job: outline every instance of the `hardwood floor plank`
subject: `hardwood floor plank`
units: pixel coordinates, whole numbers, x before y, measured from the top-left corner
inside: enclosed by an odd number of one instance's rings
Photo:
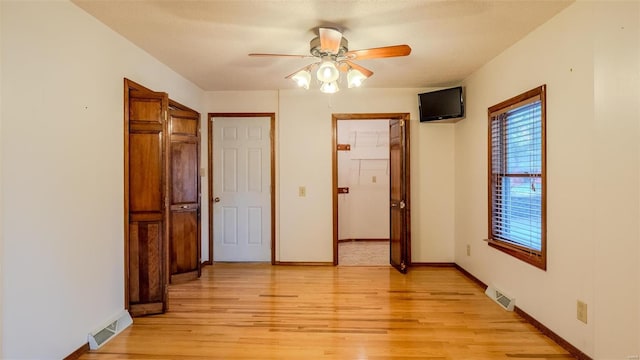
[[[390,267],[271,266],[266,264],[215,264],[204,269],[200,280],[169,287],[169,313],[134,319],[134,324],[99,350],[85,354],[80,358],[101,360],[120,359],[357,359],[547,359],[572,358],[567,352],[516,314],[505,311],[488,298],[476,284],[454,268],[440,267],[418,267],[403,275]]]

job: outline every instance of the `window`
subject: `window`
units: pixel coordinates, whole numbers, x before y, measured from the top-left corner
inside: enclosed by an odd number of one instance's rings
[[[546,271],[546,200],[545,155],[546,86],[543,85],[489,108],[489,235],[488,244],[493,247],[540,268]]]

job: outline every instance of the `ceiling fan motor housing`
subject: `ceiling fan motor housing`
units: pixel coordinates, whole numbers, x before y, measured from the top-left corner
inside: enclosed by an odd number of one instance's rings
[[[310,41],[310,53],[312,56],[322,58],[326,56],[330,56],[334,59],[338,57],[343,57],[346,52],[348,52],[348,41],[345,37],[341,37],[340,46],[336,54],[321,51],[321,44],[320,37],[316,37]]]

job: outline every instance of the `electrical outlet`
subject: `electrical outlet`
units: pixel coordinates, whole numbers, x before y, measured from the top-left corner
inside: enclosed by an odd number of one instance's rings
[[[470,244],[467,244],[466,248],[466,252],[467,256],[471,256],[471,248]]]
[[[577,319],[581,321],[586,324],[587,322],[587,305],[586,303],[579,300],[577,302]]]
[[[302,186],[300,186],[299,189],[299,197],[305,197],[306,195],[306,187]]]

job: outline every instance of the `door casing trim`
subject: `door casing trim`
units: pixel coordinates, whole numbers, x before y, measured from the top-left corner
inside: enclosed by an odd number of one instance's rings
[[[406,213],[406,225],[407,229],[406,233],[407,247],[407,265],[411,266],[411,232],[410,181],[410,125],[410,113],[334,113],[332,116],[332,171],[333,229],[333,266],[338,265],[338,192],[337,147],[337,121],[342,120],[404,120],[405,124],[404,141],[406,145],[406,178],[405,186],[406,188],[406,204],[407,208]]]

